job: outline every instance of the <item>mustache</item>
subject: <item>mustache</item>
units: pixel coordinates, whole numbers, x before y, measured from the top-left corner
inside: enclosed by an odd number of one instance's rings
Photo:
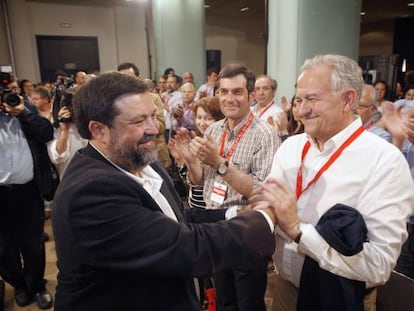
[[[138,144],[143,144],[149,141],[154,141],[156,139],[156,135],[152,134],[144,134],[144,135],[138,142]]]

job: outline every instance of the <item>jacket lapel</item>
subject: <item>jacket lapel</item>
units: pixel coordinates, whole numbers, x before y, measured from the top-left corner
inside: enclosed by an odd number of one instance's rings
[[[185,218],[183,212],[183,208],[182,204],[181,199],[176,192],[172,181],[170,177],[159,161],[156,161],[150,165],[161,177],[163,181],[160,191],[166,199],[170,205],[174,212],[179,222],[185,222]],[[98,152],[88,143],[88,145],[79,151],[82,154],[95,159],[103,162],[114,168],[116,168]],[[157,210],[161,210],[159,207],[150,195],[141,187],[143,191],[151,200],[157,206]]]

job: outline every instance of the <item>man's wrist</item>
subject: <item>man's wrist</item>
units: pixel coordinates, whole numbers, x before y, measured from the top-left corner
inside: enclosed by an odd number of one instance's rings
[[[301,226],[301,222],[298,222],[287,232],[286,233],[294,242],[299,243],[302,235]]]
[[[216,172],[218,170],[219,166],[225,163],[225,159],[221,157],[220,156],[217,162],[214,166],[213,168]]]
[[[229,166],[229,165],[228,161],[222,158],[221,159],[219,162],[219,164],[216,168],[216,173],[221,176],[225,175],[227,173]]]

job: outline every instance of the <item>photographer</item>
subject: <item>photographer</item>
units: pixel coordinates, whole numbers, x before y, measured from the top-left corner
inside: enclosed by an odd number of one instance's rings
[[[51,161],[54,163],[58,171],[60,177],[62,178],[67,166],[77,150],[83,147],[87,144],[87,140],[83,139],[79,134],[76,127],[73,122],[72,109],[71,100],[72,102],[72,96],[71,91],[65,91],[62,102],[58,111],[56,120],[53,122],[56,127],[54,134],[54,138],[48,145],[48,150]]]
[[[26,306],[34,300],[40,309],[48,309],[54,304],[50,293],[46,290],[43,278],[45,266],[45,252],[42,237],[44,221],[44,212],[43,199],[52,199],[54,192],[49,159],[47,154],[46,143],[53,138],[53,129],[49,121],[39,115],[34,106],[24,102],[14,89],[17,82],[11,82],[4,86],[9,90],[1,90],[2,94],[0,105],[0,195],[2,202],[0,221],[0,274],[3,279],[14,287],[14,294],[16,302],[19,306]]]
[[[71,159],[77,150],[85,146],[87,141],[80,137],[75,126],[73,124],[71,102],[74,90],[73,88],[67,89],[62,88],[58,99],[52,103],[52,98],[48,90],[43,87],[38,87],[32,93],[33,103],[39,111],[40,115],[46,118],[55,126],[54,139],[48,143],[48,151],[50,159],[55,166],[61,179],[65,170]],[[57,111],[57,113],[53,114],[53,110]],[[58,105],[58,107],[53,107],[54,105]],[[57,98],[55,94],[55,99]]]

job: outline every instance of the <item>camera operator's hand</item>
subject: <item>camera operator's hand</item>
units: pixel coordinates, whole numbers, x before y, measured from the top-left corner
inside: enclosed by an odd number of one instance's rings
[[[179,105],[174,109],[173,116],[176,119],[181,119],[181,117],[182,117],[184,113],[184,109],[182,105],[181,104]]]
[[[18,105],[14,106],[8,105],[7,103],[3,102],[2,105],[2,110],[15,117],[17,117],[25,108],[24,102],[22,97],[18,96],[20,97],[20,102]]]
[[[67,106],[63,106],[59,111],[58,114],[58,120],[66,119],[66,120],[71,118],[72,114],[70,110]],[[70,126],[70,122],[59,122],[59,126],[62,131],[66,131],[69,130]]]

